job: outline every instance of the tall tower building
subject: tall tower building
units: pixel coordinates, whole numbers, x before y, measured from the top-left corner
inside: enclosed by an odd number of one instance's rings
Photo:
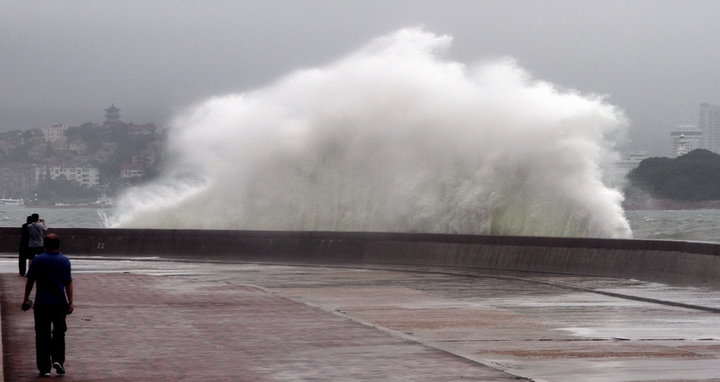
[[[715,153],[720,153],[720,106],[706,103],[701,103],[699,111],[699,120],[698,127],[702,132],[704,140],[704,148]]]
[[[119,113],[121,109],[116,108],[113,103],[110,108],[105,109],[105,118],[104,125],[115,126],[123,124],[120,120],[120,115]]]
[[[688,153],[696,149],[703,148],[703,133],[693,125],[682,125],[678,126],[670,132],[673,146],[673,156],[677,157]]]

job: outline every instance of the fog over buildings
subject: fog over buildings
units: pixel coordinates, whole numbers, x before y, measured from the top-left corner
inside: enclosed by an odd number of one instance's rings
[[[372,39],[405,27],[421,26],[432,33],[454,36],[452,48],[445,54],[455,61],[470,63],[507,56],[512,57],[535,78],[586,94],[606,95],[606,101],[624,110],[631,124],[626,139],[618,139],[622,151],[638,149],[664,156],[672,151],[670,132],[679,125],[698,125],[698,108],[701,103],[720,104],[720,55],[717,17],[720,1],[662,0],[442,1],[386,1],[320,0],[279,2],[222,0],[206,1],[134,0],[112,1],[72,0],[61,2],[0,0],[0,131],[40,128],[56,123],[75,125],[103,119],[102,110],[113,103],[121,106],[126,122],[153,122],[162,127],[183,110],[210,97],[260,88],[298,69],[327,65]]]

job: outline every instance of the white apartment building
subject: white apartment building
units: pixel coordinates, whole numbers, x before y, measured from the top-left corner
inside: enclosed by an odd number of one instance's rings
[[[52,143],[65,138],[65,133],[69,127],[66,124],[56,123],[45,127],[41,129],[43,136],[44,141]]]
[[[673,156],[678,157],[686,154],[696,149],[703,148],[703,132],[693,125],[680,125],[673,129],[670,133],[672,141],[673,152]]]
[[[56,180],[64,177],[66,179],[87,187],[95,186],[100,184],[100,172],[98,168],[90,167],[35,167],[36,184],[41,184],[45,180]]]
[[[635,151],[628,154],[623,154],[620,159],[613,163],[613,165],[608,168],[606,168],[603,177],[603,181],[607,184],[614,187],[622,186],[625,183],[627,175],[635,168],[639,165],[641,161],[648,158],[647,152],[643,151]]]
[[[720,153],[720,106],[707,103],[701,103],[699,111],[699,120],[698,127],[702,132],[704,139],[703,147],[708,150],[716,153]]]
[[[121,166],[121,170],[120,175],[122,179],[141,178],[144,174],[144,170],[139,165],[127,164]]]
[[[616,167],[624,176],[639,165],[643,160],[648,158],[647,152],[643,151],[634,151],[628,154],[624,154],[620,160],[616,163]]]

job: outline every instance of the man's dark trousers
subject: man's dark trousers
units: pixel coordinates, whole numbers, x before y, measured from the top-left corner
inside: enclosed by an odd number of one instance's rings
[[[36,306],[34,310],[36,341],[36,356],[37,368],[42,372],[50,372],[53,362],[58,362],[62,365],[65,361],[65,333],[67,329],[66,323],[67,307],[60,306],[50,307]]]
[[[31,252],[29,248],[25,248],[21,250],[20,250],[18,266],[19,265],[19,274],[25,276],[27,267],[27,262],[28,260],[32,260],[34,258],[35,254]]]

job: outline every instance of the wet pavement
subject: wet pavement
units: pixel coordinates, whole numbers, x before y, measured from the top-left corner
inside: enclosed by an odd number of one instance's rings
[[[75,276],[76,310],[69,318],[67,373],[64,381],[115,381],[146,380],[169,381],[509,381],[720,381],[720,313],[672,306],[677,302],[712,309],[720,308],[720,288],[713,286],[676,286],[632,280],[551,275],[470,273],[464,269],[366,268],[230,263],[205,263],[138,260],[72,258]],[[35,380],[32,315],[19,309],[24,278],[15,275],[15,258],[0,258],[5,381]]]

